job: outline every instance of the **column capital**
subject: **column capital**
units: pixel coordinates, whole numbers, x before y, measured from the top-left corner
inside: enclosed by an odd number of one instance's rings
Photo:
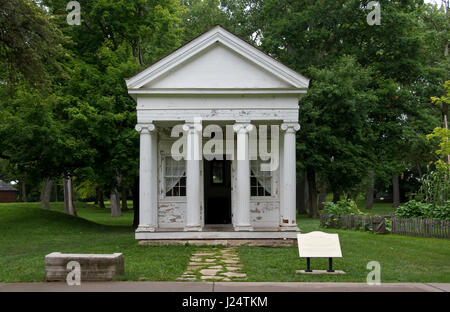
[[[203,128],[201,124],[199,123],[185,123],[182,127],[183,130],[189,132],[201,132]]]
[[[294,133],[300,129],[300,127],[299,123],[291,122],[287,122],[289,123],[282,123],[281,125],[281,129],[286,132],[290,133]]]
[[[135,126],[135,130],[141,133],[148,133],[155,130],[156,128],[154,124],[150,123],[148,124],[138,124]]]
[[[254,125],[253,125],[248,122],[238,122],[233,125],[233,130],[238,133],[247,133],[253,130],[254,129]]]

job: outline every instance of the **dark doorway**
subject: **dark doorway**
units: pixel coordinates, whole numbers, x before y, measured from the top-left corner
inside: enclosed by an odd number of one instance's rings
[[[205,224],[231,224],[231,161],[225,159],[225,155],[223,160],[216,160],[216,159],[209,161],[204,158],[204,191],[205,213]]]

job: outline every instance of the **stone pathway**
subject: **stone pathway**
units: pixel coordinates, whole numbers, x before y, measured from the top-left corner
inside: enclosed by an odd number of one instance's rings
[[[248,276],[242,272],[242,265],[240,261],[237,248],[229,247],[231,248],[223,248],[207,247],[205,248],[200,248],[195,250],[191,256],[189,264],[186,270],[177,280],[184,281],[231,281],[246,280]]]

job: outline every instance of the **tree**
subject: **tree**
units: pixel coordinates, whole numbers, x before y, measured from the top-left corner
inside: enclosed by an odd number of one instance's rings
[[[439,147],[434,151],[437,158],[434,162],[435,170],[427,173],[422,181],[420,192],[424,195],[424,199],[427,203],[431,203],[435,206],[441,206],[445,205],[449,202],[450,190],[450,142],[449,140],[450,132],[446,123],[445,127],[438,127],[434,128],[433,132],[427,135],[426,140],[435,141],[436,139]],[[448,105],[450,102],[450,81],[446,81],[444,85],[447,91],[445,96],[439,97],[433,97],[432,101],[440,105]]]
[[[184,30],[183,33],[183,41],[189,41],[218,24],[227,27],[228,23],[228,18],[223,7],[221,7],[221,0],[215,0],[203,1],[201,0],[191,0],[187,1],[181,1],[181,2],[185,8],[182,15],[181,24]]]
[[[136,122],[135,102],[128,94],[124,79],[134,75],[138,71],[179,46],[182,31],[179,17],[182,8],[176,0],[150,1],[146,0],[120,1],[80,1],[82,16],[81,26],[68,26],[65,20],[66,14],[65,10],[66,0],[50,0],[45,1],[63,33],[70,38],[72,43],[66,46],[74,55],[74,62],[70,76],[63,90],[65,98],[61,105],[61,111],[69,121],[68,126],[77,140],[82,140],[96,152],[90,162],[72,169],[70,174],[75,176],[79,182],[88,181],[102,193],[113,194],[113,215],[120,215],[119,190],[125,186],[135,183],[138,172],[139,135],[134,129]]]
[[[436,150],[435,153],[440,159],[436,160],[435,164],[439,168],[446,168],[447,166],[450,171],[450,142],[449,140],[450,132],[446,123],[443,128],[441,127],[436,127],[431,134],[427,135],[427,140],[430,140],[434,138],[440,138],[439,149]],[[446,89],[446,94],[440,97],[432,97],[432,102],[443,107],[450,105],[450,80],[445,82],[444,86]]]
[[[0,88],[2,96],[0,107],[2,111],[0,133],[5,139],[0,149],[0,154],[14,165],[19,176],[43,181],[41,196],[42,207],[48,209],[53,180],[60,177],[89,159],[89,155],[92,151],[81,141],[76,141],[67,126],[59,105],[64,97],[61,91],[66,79],[67,69],[66,65],[70,65],[70,55],[63,46],[66,42],[62,34],[40,2],[15,0],[0,3],[0,22],[2,26],[2,36],[0,40],[0,52],[3,56],[0,62],[5,64],[0,71],[0,78],[3,82]],[[22,181],[21,186],[22,194],[25,195],[25,186]]]
[[[366,140],[365,149],[367,149],[366,176],[373,170],[377,179],[381,178],[390,185],[394,176],[400,176],[411,161],[424,163],[430,152],[423,138],[435,121],[436,113],[430,106],[428,99],[436,85],[445,75],[441,51],[438,55],[433,46],[438,35],[432,32],[434,21],[439,20],[440,38],[444,39],[445,27],[442,23],[442,14],[434,11],[420,0],[396,1],[381,1],[381,26],[367,25],[366,18],[369,11],[366,7],[367,1],[351,0],[329,1],[314,1],[263,0],[251,1],[252,5],[245,1],[234,1],[247,4],[259,33],[260,48],[289,66],[308,76],[313,78],[309,92],[313,92],[314,84],[313,69],[328,69],[345,55],[351,55],[362,68],[371,67],[373,80],[370,87],[375,93],[377,101],[371,105],[365,125],[372,133],[372,142]],[[317,171],[321,169],[319,164],[331,163],[342,175],[333,177],[358,184],[360,177],[353,174],[359,170],[346,172],[343,168],[350,168],[350,164],[343,159],[334,157],[332,163],[328,154],[318,148],[313,149],[313,161],[299,161],[299,167]],[[302,127],[299,133],[299,148],[303,145],[316,144],[317,137],[300,137],[308,127],[310,119],[302,120]],[[345,185],[346,190],[338,190],[333,193],[336,200],[342,191],[349,192],[355,186]],[[300,116],[313,108],[302,103]],[[427,57],[430,50],[441,57]],[[302,153],[298,153],[298,159],[307,159]],[[428,15],[433,22],[424,20]],[[316,177],[311,174],[307,177]]]
[[[43,82],[48,76],[50,67],[53,70],[60,67],[58,56],[63,53],[60,45],[63,41],[60,30],[49,20],[49,17],[44,8],[38,4],[39,2],[23,0],[10,0],[6,1],[0,1],[0,29],[2,30],[0,34],[0,65],[7,74],[4,78],[8,79],[10,82],[14,82],[18,79],[22,78],[34,83]]]
[[[94,152],[85,142],[74,138],[66,120],[58,115],[58,109],[61,98],[58,93],[58,87],[54,87],[52,81],[48,81],[48,86],[44,89],[38,89],[31,87],[25,80],[22,84],[14,84],[14,95],[10,96],[9,87],[0,89],[0,91],[9,94],[0,100],[0,105],[2,113],[0,117],[0,135],[4,138],[0,147],[0,154],[7,156],[8,160],[13,163],[18,173],[25,174],[35,180],[46,181],[41,197],[43,202],[42,207],[47,208],[51,188],[49,181],[62,176],[66,172],[89,161],[90,157]]]
[[[360,67],[354,58],[345,55],[333,65],[325,69],[318,69],[312,68],[310,71],[312,80],[309,91],[301,103],[300,122],[303,126],[299,133],[298,158],[302,159],[308,173],[310,205],[310,216],[314,218],[317,214],[315,173],[326,178],[328,187],[335,193],[342,192],[359,182],[365,174],[369,159],[367,145],[370,141],[372,136],[371,129],[366,123],[371,108],[377,100],[371,87],[372,79],[372,70]]]

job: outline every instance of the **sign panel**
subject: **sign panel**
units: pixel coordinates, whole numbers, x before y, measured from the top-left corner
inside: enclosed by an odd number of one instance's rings
[[[319,257],[330,258],[328,257],[338,258],[342,257],[342,254],[338,234],[330,234],[318,231],[314,231],[306,234],[297,234],[299,254],[300,257],[307,258],[321,258]]]

